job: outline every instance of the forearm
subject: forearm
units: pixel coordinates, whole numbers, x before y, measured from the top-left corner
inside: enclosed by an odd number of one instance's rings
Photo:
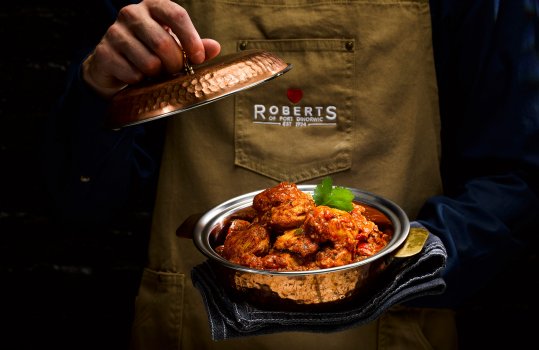
[[[128,195],[132,172],[134,139],[137,132],[137,128],[128,128],[120,130],[111,130],[104,126],[108,102],[90,90],[80,78],[79,67],[75,66],[70,74],[68,86],[55,111],[51,115],[46,132],[46,141],[44,149],[44,168],[50,193],[56,207],[55,211],[63,220],[88,221],[96,221],[105,220],[115,209],[120,207]]]
[[[471,179],[461,194],[452,198],[447,196],[435,197],[428,201],[420,214],[418,221],[433,233],[441,238],[448,252],[448,261],[443,276],[447,283],[447,292],[439,298],[422,301],[431,306],[446,306],[457,307],[474,297],[483,288],[490,283],[516,259],[525,260],[525,256],[531,252],[531,241],[537,239],[533,236],[539,224],[539,198],[524,180],[515,174]]]

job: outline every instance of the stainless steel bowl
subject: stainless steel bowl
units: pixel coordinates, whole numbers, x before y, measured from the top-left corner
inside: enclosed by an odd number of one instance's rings
[[[355,201],[365,204],[381,212],[391,223],[394,233],[388,245],[376,254],[359,262],[332,268],[304,271],[271,271],[254,269],[232,263],[218,254],[214,249],[224,242],[225,227],[231,218],[252,205],[252,200],[260,191],[248,193],[231,199],[215,207],[203,215],[195,225],[193,241],[197,248],[210,259],[224,288],[236,299],[245,300],[260,307],[288,310],[306,307],[335,307],[357,297],[368,294],[373,289],[369,288],[376,284],[376,278],[385,270],[392,258],[394,253],[407,239],[410,227],[407,215],[400,207],[388,199],[358,189],[348,188],[355,194]],[[297,185],[300,190],[313,194],[316,185]]]

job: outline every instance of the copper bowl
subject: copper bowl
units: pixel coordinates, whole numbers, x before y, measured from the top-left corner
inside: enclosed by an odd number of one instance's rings
[[[278,271],[258,270],[232,263],[221,256],[214,249],[224,242],[227,224],[234,216],[241,216],[241,212],[252,205],[252,200],[260,191],[248,193],[231,199],[215,207],[203,215],[196,224],[193,239],[196,246],[203,254],[207,256],[215,269],[222,285],[234,299],[248,302],[262,308],[279,309],[285,310],[334,308],[347,303],[352,300],[369,295],[375,287],[378,278],[390,263],[396,250],[406,241],[410,228],[408,217],[400,207],[391,201],[368,192],[352,188],[348,188],[355,194],[355,201],[365,204],[382,214],[383,219],[380,223],[373,219],[377,224],[391,225],[393,232],[392,238],[384,248],[373,256],[352,264],[332,268],[304,271]],[[300,190],[313,194],[316,185],[297,185]]]

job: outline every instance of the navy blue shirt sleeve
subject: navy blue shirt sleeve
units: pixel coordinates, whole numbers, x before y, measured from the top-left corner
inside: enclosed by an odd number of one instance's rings
[[[62,98],[48,125],[44,162],[50,192],[55,204],[54,212],[62,221],[83,222],[103,221],[126,199],[132,164],[132,148],[136,129],[110,130],[103,126],[107,102],[90,90],[80,78],[77,64],[70,74],[69,85],[66,93]]]
[[[58,102],[47,124],[46,139],[43,151],[43,167],[53,205],[52,211],[54,216],[67,225],[76,224],[98,225],[107,223],[126,208],[126,204],[140,192],[154,185],[156,180],[161,143],[161,125],[155,122],[150,126],[135,126],[114,130],[107,127],[107,110],[109,102],[98,95],[88,87],[81,77],[81,62],[97,43],[104,31],[116,19],[118,8],[130,2],[103,1],[89,6],[88,11],[96,11],[96,18],[100,19],[93,28],[87,28],[88,32],[95,33],[97,37],[88,39],[81,45],[68,74],[65,92]]]
[[[531,254],[539,225],[539,203],[538,192],[539,170],[539,59],[538,55],[539,7],[537,1],[477,1],[436,2],[431,8],[433,12],[433,35],[439,87],[442,122],[442,155],[445,195],[429,199],[419,216],[419,222],[441,238],[448,251],[448,263],[444,273],[448,290],[443,296],[417,301],[421,305],[458,307],[494,279],[515,260],[520,258],[525,265],[525,254]]]

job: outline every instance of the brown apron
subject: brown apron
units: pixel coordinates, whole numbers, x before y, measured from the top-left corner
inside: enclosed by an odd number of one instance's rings
[[[200,296],[190,281],[190,269],[205,260],[190,240],[175,237],[175,230],[189,214],[205,211],[225,200],[243,193],[267,188],[283,180],[315,184],[324,176],[331,175],[335,184],[363,189],[385,196],[402,206],[412,220],[426,198],[442,193],[439,166],[440,126],[431,37],[429,5],[427,0],[389,1],[229,0],[179,2],[187,9],[201,36],[214,38],[221,42],[223,54],[245,49],[258,48],[273,52],[295,66],[290,72],[263,85],[209,105],[169,118],[150,244],[148,267],[145,271],[137,299],[132,344],[135,349],[284,349],[292,348],[321,349],[450,349],[456,347],[452,315],[449,311],[421,310],[396,307],[368,325],[332,334],[283,333],[215,342],[211,340],[207,316]]]

